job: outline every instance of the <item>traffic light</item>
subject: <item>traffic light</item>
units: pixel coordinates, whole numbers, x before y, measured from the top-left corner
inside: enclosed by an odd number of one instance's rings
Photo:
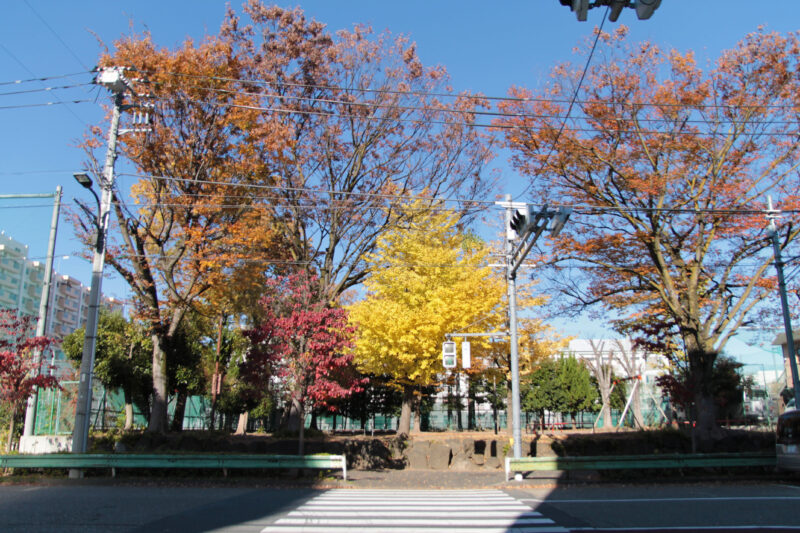
[[[512,214],[509,224],[509,231],[507,231],[508,240],[513,240],[517,238],[523,237],[526,231],[530,229],[537,221],[537,215],[535,211],[535,206],[527,203],[524,209],[515,209]]]
[[[661,0],[637,0],[634,2],[638,20],[645,20],[650,18],[655,10],[660,6]]]
[[[527,211],[524,213],[519,210],[514,210],[511,216],[510,225],[509,223],[510,228],[514,233],[516,237],[521,236],[525,230],[529,222]]]
[[[457,364],[456,343],[452,341],[445,341],[442,345],[442,352],[443,364],[444,368],[448,369],[455,368]]]
[[[612,22],[616,22],[623,8],[629,4],[629,0],[611,0],[611,3],[609,5],[609,20]]]
[[[650,18],[656,9],[660,6],[661,0],[594,0],[590,2],[590,0],[559,0],[559,3],[564,6],[570,7],[571,11],[575,13],[578,21],[587,21],[588,9],[609,6],[609,21],[616,22],[624,7],[629,7],[635,9],[639,20],[645,20]]]
[[[586,21],[589,7],[589,0],[559,0],[561,5],[570,7],[571,11],[575,13],[578,20],[581,21]]]
[[[549,229],[550,235],[554,237],[558,235],[563,228],[565,224],[572,212],[572,208],[561,206],[558,210],[554,216],[553,216],[551,224]]]

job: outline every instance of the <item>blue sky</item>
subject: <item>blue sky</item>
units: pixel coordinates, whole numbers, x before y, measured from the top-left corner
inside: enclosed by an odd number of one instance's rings
[[[74,146],[90,124],[104,124],[101,105],[108,95],[96,87],[82,86],[64,90],[18,94],[6,94],[21,90],[89,83],[92,75],[86,72],[96,64],[101,42],[109,46],[123,34],[149,29],[158,45],[175,47],[188,37],[196,39],[216,32],[226,9],[224,1],[188,0],[123,2],[88,0],[73,2],[42,0],[12,0],[5,3],[0,21],[0,83],[84,72],[77,76],[34,83],[0,86],[0,194],[52,193],[58,184],[64,188],[64,203],[72,206],[74,198],[92,199],[72,178],[72,172],[80,170],[84,154]],[[556,0],[504,0],[483,3],[475,0],[346,1],[320,0],[278,4],[284,7],[302,6],[307,16],[327,24],[330,30],[349,28],[357,22],[404,35],[417,43],[420,56],[427,65],[440,64],[448,68],[455,89],[476,91],[491,96],[503,96],[512,84],[535,88],[545,82],[551,68],[560,61],[583,61],[573,53],[575,46],[584,47],[593,27],[601,22],[604,8],[590,11],[588,22],[581,22]],[[800,2],[771,0],[665,0],[650,21],[637,21],[633,10],[624,10],[617,23],[605,22],[606,30],[623,23],[630,27],[631,40],[650,40],[663,47],[695,51],[699,63],[704,64],[760,26],[784,33],[797,30],[800,22]],[[52,203],[48,200],[1,200],[0,205],[0,230],[29,245],[32,258],[45,257]],[[76,256],[81,252],[68,221],[62,216],[55,256],[72,256],[56,261],[56,268],[89,284],[90,263]],[[771,357],[737,341],[728,350],[745,358],[747,362],[771,364]],[[500,158],[497,163],[503,174],[503,193],[519,191],[521,180]],[[585,336],[602,335],[602,327],[583,321],[566,334]],[[124,283],[112,277],[105,281],[104,293],[123,298],[128,294]],[[90,103],[13,108],[17,106],[88,99]],[[122,189],[131,184],[121,180]],[[230,4],[238,10],[239,1]]]

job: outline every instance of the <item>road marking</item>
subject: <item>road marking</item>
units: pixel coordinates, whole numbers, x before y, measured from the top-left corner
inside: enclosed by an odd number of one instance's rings
[[[759,525],[741,525],[737,526],[661,526],[639,527],[601,527],[597,528],[589,527],[576,527],[570,528],[570,531],[605,532],[603,531],[614,532],[639,532],[656,531],[660,532],[673,531],[729,531],[733,530],[740,531],[751,531],[755,532],[767,530],[788,531],[797,531],[799,526]]]
[[[466,491],[359,490],[339,489],[323,493],[304,503],[262,530],[262,533],[342,533],[356,529],[360,533],[385,532],[422,533],[440,532],[455,533],[568,533],[567,529],[560,527],[548,518],[500,490]]]
[[[542,499],[530,498],[522,498],[519,500],[523,502],[546,503],[551,504],[562,503],[575,504],[598,503],[634,503],[638,502],[647,503],[670,502],[690,502],[695,501],[699,502],[708,501],[800,501],[800,496],[775,496],[773,497],[687,497],[665,498],[630,498],[608,499],[562,499],[546,498]]]

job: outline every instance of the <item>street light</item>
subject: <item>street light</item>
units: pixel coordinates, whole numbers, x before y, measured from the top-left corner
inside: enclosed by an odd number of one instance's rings
[[[92,193],[97,203],[97,212],[93,213],[87,208],[79,204],[86,214],[93,219],[96,231],[92,269],[92,276],[84,341],[80,370],[79,385],[75,419],[75,425],[73,429],[72,453],[85,453],[87,448],[92,399],[92,381],[96,347],[98,319],[101,289],[105,255],[105,238],[107,231],[111,197],[111,191],[105,180],[101,180],[102,202],[93,188],[93,183],[90,177],[85,173],[74,173],[74,177],[77,182]],[[76,477],[80,475],[77,471],[70,472],[71,476]]]

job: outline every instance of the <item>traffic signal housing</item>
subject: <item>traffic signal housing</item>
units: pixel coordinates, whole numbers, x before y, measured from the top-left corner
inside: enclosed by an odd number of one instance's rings
[[[654,12],[661,4],[661,0],[594,0],[590,2],[590,0],[559,0],[560,4],[570,8],[579,21],[586,21],[588,17],[588,10],[594,8],[605,6],[609,6],[609,21],[616,22],[624,7],[635,8],[638,20],[645,20],[650,18]]]
[[[561,206],[552,218],[549,230],[551,236],[555,237],[560,233],[570,216],[572,212],[572,208]]]
[[[455,368],[457,365],[457,360],[456,343],[453,341],[445,341],[442,345],[442,353],[443,367],[447,369]]]
[[[638,20],[645,20],[650,18],[655,10],[660,6],[661,0],[637,0],[634,2]]]
[[[522,237],[533,223],[536,216],[533,205],[527,204],[524,210],[515,209],[511,215],[508,234],[508,240],[513,240]]]
[[[559,0],[561,5],[570,7],[571,11],[575,13],[578,20],[581,21],[586,21],[588,13],[589,5],[589,0]]]

